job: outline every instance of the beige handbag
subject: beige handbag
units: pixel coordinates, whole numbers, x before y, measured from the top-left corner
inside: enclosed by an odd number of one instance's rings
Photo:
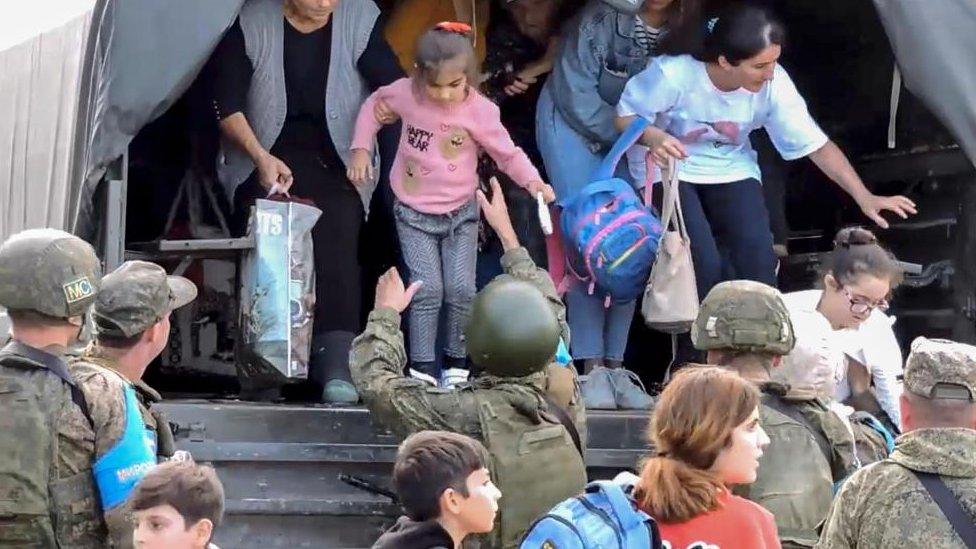
[[[678,189],[679,184],[676,163],[673,157],[662,171],[662,183],[663,193],[661,222],[664,230],[660,240],[657,255],[643,297],[642,314],[648,327],[663,332],[674,334],[688,332],[699,311],[699,301],[688,233],[685,226]]]

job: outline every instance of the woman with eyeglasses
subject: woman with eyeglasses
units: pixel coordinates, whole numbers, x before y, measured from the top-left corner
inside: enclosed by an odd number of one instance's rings
[[[880,245],[871,230],[851,226],[838,232],[823,272],[822,288],[785,294],[784,300],[790,313],[797,339],[795,349],[785,358],[784,371],[803,369],[821,396],[882,416],[882,411],[896,427],[900,421],[899,400],[903,387],[898,378],[902,372],[903,362],[901,352],[892,327],[895,319],[886,315],[889,294],[902,279],[902,271],[895,257]]]

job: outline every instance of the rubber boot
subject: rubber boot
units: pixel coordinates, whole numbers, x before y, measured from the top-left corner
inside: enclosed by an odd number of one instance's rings
[[[314,336],[311,357],[309,363],[309,376],[322,390],[321,401],[330,404],[356,404],[359,400],[359,396],[352,381],[349,369],[349,354],[352,342],[356,335],[351,332],[341,331],[331,331]]]

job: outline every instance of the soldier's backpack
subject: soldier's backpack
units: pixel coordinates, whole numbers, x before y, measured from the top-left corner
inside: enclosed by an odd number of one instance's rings
[[[586,481],[585,465],[570,433],[557,417],[550,412],[542,396],[534,387],[518,384],[500,383],[474,391],[484,443],[492,459],[489,468],[492,479],[499,488],[505,501],[500,507],[497,526],[491,537],[490,547],[515,548],[525,532],[536,518],[544,514],[557,503],[582,491]]]
[[[859,411],[851,415],[850,420],[856,446],[856,453],[861,466],[880,461],[888,457],[894,450],[894,435],[876,418],[867,412]]]
[[[587,485],[584,493],[561,502],[534,523],[520,545],[520,549],[586,549],[591,548],[614,549],[655,549],[661,547],[661,540],[655,521],[643,511],[637,509],[621,485],[607,481],[596,481]]]
[[[564,205],[560,219],[560,224],[569,270],[578,281],[588,285],[588,292],[621,303],[634,300],[643,293],[656,257],[663,229],[660,221],[642,201],[629,183],[613,176],[621,157],[639,138],[649,122],[639,117],[622,134],[588,184]]]
[[[51,355],[14,341],[0,350],[0,547],[104,547],[107,543],[93,478],[90,469],[66,478],[55,478],[55,461],[58,450],[58,420],[63,406],[77,404],[91,423],[83,395],[71,380],[64,362]]]

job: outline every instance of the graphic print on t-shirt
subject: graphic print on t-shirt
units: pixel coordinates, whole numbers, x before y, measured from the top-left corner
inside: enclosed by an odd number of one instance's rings
[[[433,133],[433,132],[407,124],[407,138],[408,144],[419,151],[424,152],[428,150]]]
[[[681,143],[691,144],[710,141],[715,148],[726,146],[738,147],[743,144],[742,137],[748,130],[738,123],[731,121],[708,122],[704,121],[675,121],[675,125],[681,130],[677,134]]]

